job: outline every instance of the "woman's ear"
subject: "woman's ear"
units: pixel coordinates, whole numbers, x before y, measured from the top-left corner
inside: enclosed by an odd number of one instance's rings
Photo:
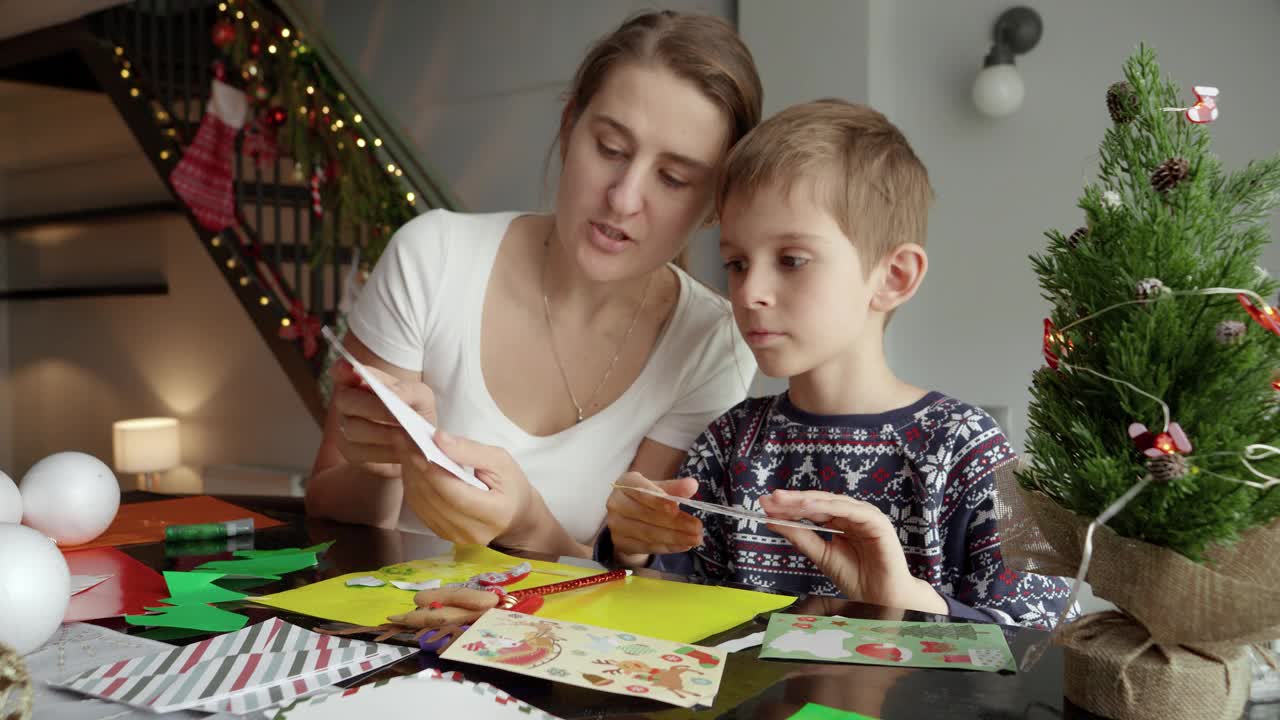
[[[873,310],[884,313],[890,312],[905,303],[915,294],[926,274],[928,265],[927,254],[921,245],[914,243],[906,243],[891,250],[882,260],[882,277],[879,288],[873,297],[871,305]]]

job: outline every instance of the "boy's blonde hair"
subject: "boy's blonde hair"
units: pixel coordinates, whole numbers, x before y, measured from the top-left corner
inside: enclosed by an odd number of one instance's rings
[[[799,181],[811,182],[818,202],[830,213],[857,248],[867,273],[892,249],[906,243],[926,244],[928,209],[934,197],[926,169],[900,130],[876,109],[838,99],[823,99],[787,108],[761,123],[734,147],[724,162],[716,190],[716,211],[721,214],[730,197],[749,199],[756,191],[775,182],[788,194]]]

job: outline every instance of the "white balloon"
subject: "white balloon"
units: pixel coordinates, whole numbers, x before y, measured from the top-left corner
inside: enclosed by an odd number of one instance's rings
[[[74,545],[87,542],[97,537],[110,525],[119,507],[120,493],[118,481],[109,467],[93,456],[78,452],[61,452],[49,456],[36,463],[24,476],[21,485],[23,508],[23,523],[43,533],[60,545]]]
[[[0,523],[20,523],[22,518],[22,496],[16,484],[6,473],[0,470]]]
[[[13,648],[22,656],[42,646],[58,630],[70,601],[70,574],[65,559],[52,540],[34,529],[16,524],[0,524],[0,642]]]

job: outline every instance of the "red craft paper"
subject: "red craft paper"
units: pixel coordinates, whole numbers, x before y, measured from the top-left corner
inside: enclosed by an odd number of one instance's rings
[[[175,499],[120,505],[116,518],[103,534],[88,543],[61,548],[66,552],[92,548],[120,546],[163,542],[165,526],[229,521],[244,518],[253,518],[255,530],[284,525],[280,521],[209,496],[195,496]]]
[[[161,574],[134,558],[115,548],[95,548],[85,550],[63,551],[71,575],[111,575],[108,579],[94,587],[71,597],[63,622],[75,622],[145,613],[145,606],[156,606],[161,599],[169,596],[167,585]]]

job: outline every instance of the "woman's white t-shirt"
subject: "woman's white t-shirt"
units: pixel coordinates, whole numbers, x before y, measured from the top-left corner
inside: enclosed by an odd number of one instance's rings
[[[510,223],[522,213],[466,214],[433,209],[404,225],[390,240],[349,317],[349,328],[371,351],[384,360],[403,369],[421,369],[424,382],[434,390],[440,427],[454,434],[508,450],[559,521],[577,541],[589,544],[602,526],[611,485],[627,470],[642,439],[646,437],[675,449],[687,449],[710,422],[744,398],[756,369],[754,358],[734,326],[728,302],[674,266],[681,290],[674,312],[639,376],[615,402],[581,423],[550,436],[533,436],[521,429],[501,411],[489,393],[481,369],[481,319],[485,294],[498,249]],[[402,506],[400,529],[429,532],[408,506]]]

